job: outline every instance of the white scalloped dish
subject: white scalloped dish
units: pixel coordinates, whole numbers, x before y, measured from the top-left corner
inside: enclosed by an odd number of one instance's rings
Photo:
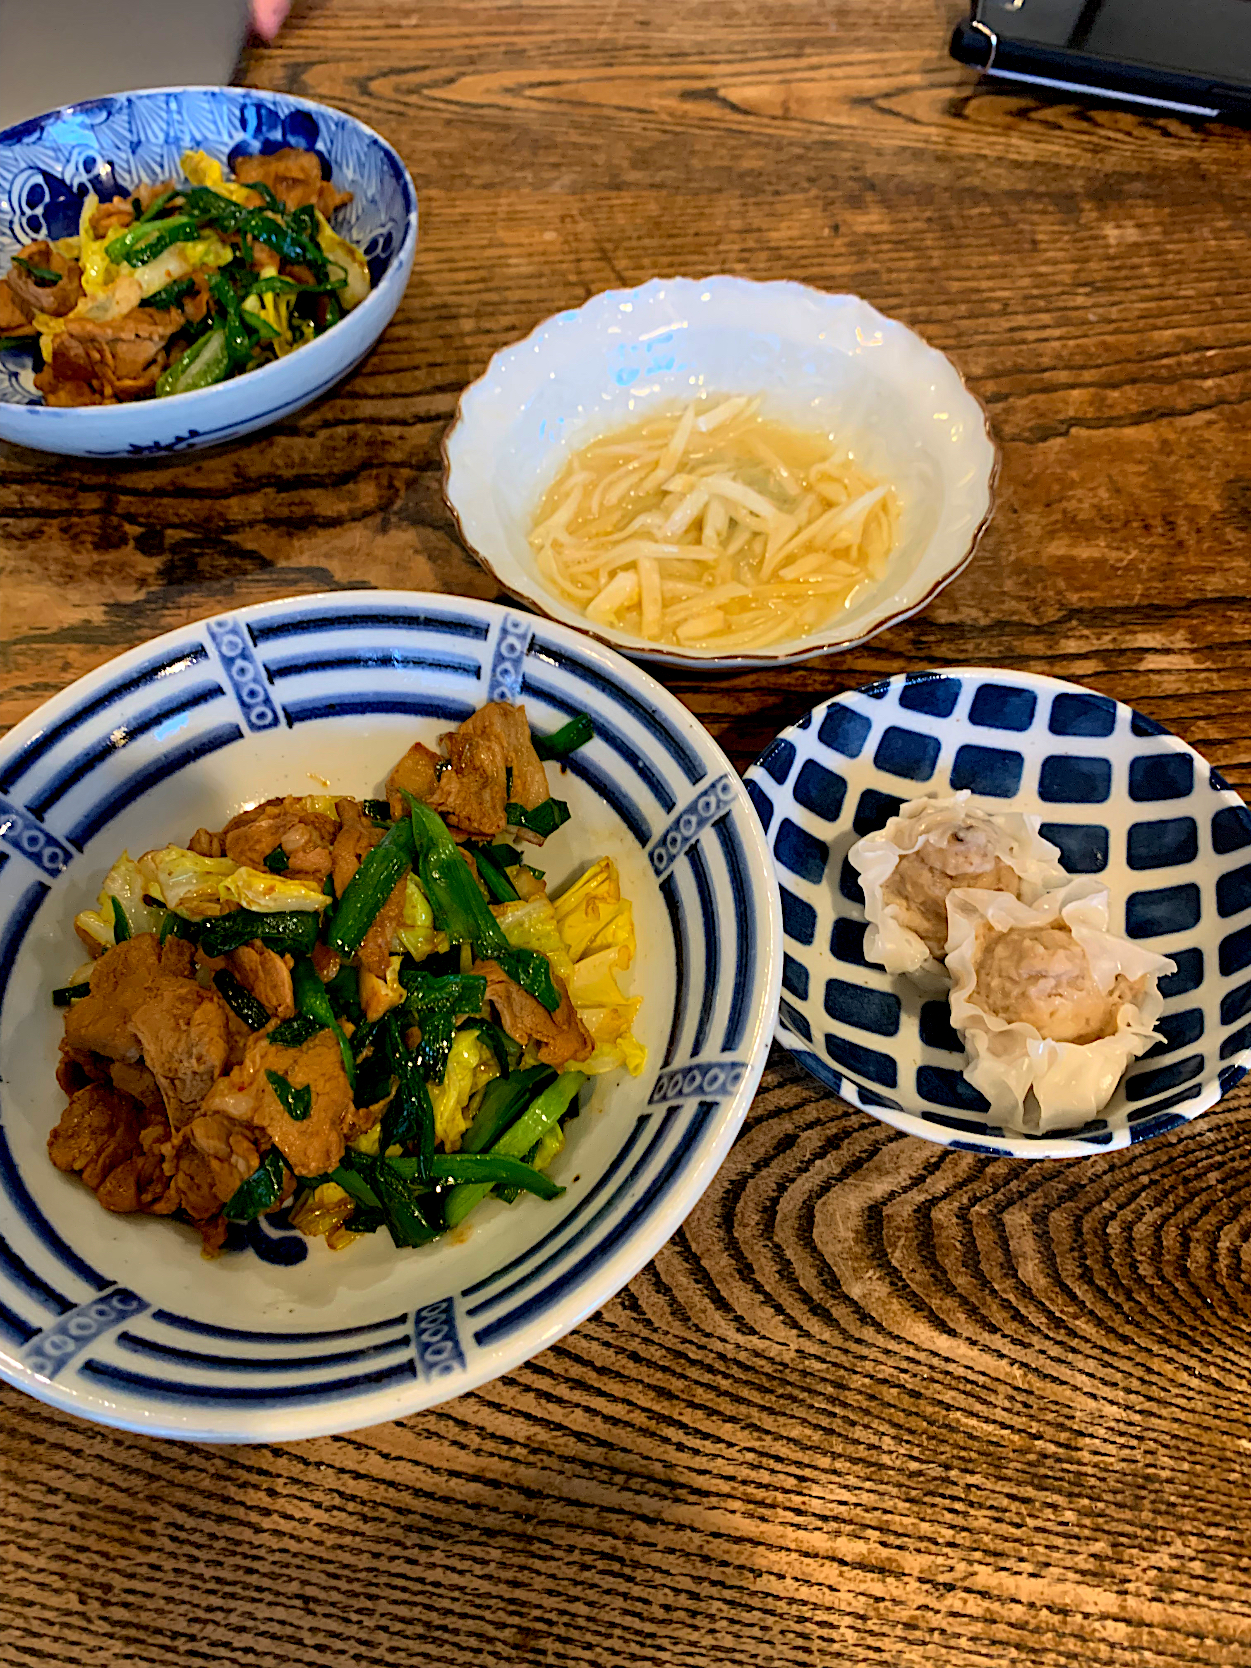
[[[828,294],[800,284],[719,277],[651,281],[634,290],[605,292],[542,323],[527,339],[495,354],[485,374],[465,391],[444,444],[446,498],[469,548],[505,589],[542,613],[585,632],[636,658],[674,665],[730,667],[785,663],[852,647],[925,607],[967,564],[991,512],[998,459],[983,411],[948,358],[856,296]],[[901,507],[899,540],[884,578],[836,618],[808,635],[739,655],[653,642],[624,630],[592,625],[581,611],[555,594],[540,575],[527,538],[540,498],[572,455],[594,438],[703,392],[762,396],[761,414],[806,431],[824,430],[850,446],[869,473],[893,486]]]

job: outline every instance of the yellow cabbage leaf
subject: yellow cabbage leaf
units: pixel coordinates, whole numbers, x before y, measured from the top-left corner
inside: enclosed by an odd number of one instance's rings
[[[554,971],[568,984],[573,973],[573,964],[567,947],[561,935],[552,901],[544,893],[529,899],[492,906],[492,912],[510,946],[539,952],[547,957]]]
[[[429,1088],[434,1111],[436,1136],[447,1153],[458,1150],[470,1120],[469,1109],[472,1099],[493,1079],[499,1075],[499,1068],[493,1053],[473,1028],[457,1032],[453,1040],[442,1082]]]
[[[202,149],[185,152],[182,158],[182,172],[192,185],[206,187],[242,206],[250,206],[252,199],[250,188],[226,178],[222,164],[209,156]]]
[[[163,901],[170,910],[191,919],[205,919],[225,913],[218,891],[223,880],[234,872],[237,866],[233,859],[203,857],[185,848],[170,845],[141,855],[137,862],[148,894]]]
[[[627,945],[631,960],[637,949],[630,902],[622,897],[617,869],[611,858],[603,857],[592,863],[585,873],[553,900],[559,931],[575,962],[587,953],[615,945]]]
[[[80,218],[77,258],[81,266],[83,291],[89,296],[101,294],[120,276],[119,268],[107,258],[106,245],[118,234],[115,230],[104,235],[96,238],[91,229],[92,218],[100,202],[95,193],[89,193],[84,202]]]
[[[363,254],[353,245],[335,233],[320,211],[315,211],[318,241],[323,252],[330,261],[337,262],[344,270],[347,281],[346,287],[336,292],[344,311],[350,311],[368,296],[371,286],[369,270]]]
[[[93,911],[82,911],[75,917],[74,926],[81,940],[108,950],[116,944],[112,900],[116,898],[125,912],[132,936],[158,930],[165,913],[163,907],[144,904],[144,894],[148,889],[138,863],[124,851],[109,870],[98,896],[98,908]]]
[[[596,1045],[591,1059],[578,1067],[592,1076],[625,1065],[632,1075],[640,1075],[646,1062],[646,1050],[633,1035],[632,1025],[642,1003],[642,997],[627,998],[619,988],[616,975],[630,966],[637,948],[631,903],[622,897],[617,869],[611,858],[601,858],[552,901],[553,917],[573,965],[567,980],[573,1005]]]
[[[219,897],[224,901],[231,901],[256,912],[319,912],[326,908],[331,899],[314,883],[240,865],[218,884]]]
[[[195,269],[216,269],[228,265],[236,253],[231,246],[210,233],[202,238],[180,242],[132,271],[143,299],[154,294],[176,280],[187,276]]]
[[[447,950],[449,943],[446,933],[435,931],[432,908],[418,878],[410,872],[406,879],[406,892],[403,922],[396,934],[397,942],[418,962],[437,950]]]

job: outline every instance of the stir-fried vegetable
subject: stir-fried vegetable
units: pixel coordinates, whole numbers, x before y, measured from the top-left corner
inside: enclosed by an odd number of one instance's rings
[[[392,1144],[416,1146],[421,1179],[430,1177],[435,1145],[435,1120],[430,1095],[417,1058],[407,1049],[396,1012],[391,1010],[384,1022],[385,1047],[397,1082],[397,1089],[382,1119],[380,1144],[384,1153]]]
[[[229,970],[221,969],[214,974],[214,985],[227,1003],[239,1018],[252,1030],[258,1030],[268,1024],[271,1016],[262,1003],[247,990]]]
[[[594,738],[594,724],[588,713],[580,713],[554,732],[546,736],[533,736],[533,743],[535,751],[541,760],[562,760]]]
[[[507,821],[512,826],[520,826],[545,838],[571,819],[567,802],[554,798],[550,798],[531,810],[516,802],[510,802],[506,808]]]
[[[227,1219],[244,1222],[249,1221],[272,1208],[282,1199],[285,1181],[285,1170],[282,1158],[276,1147],[271,1147],[262,1158],[258,1167],[239,1187],[223,1207],[222,1213]]]
[[[209,956],[222,956],[256,939],[271,949],[294,954],[311,954],[318,937],[318,917],[311,912],[261,913],[240,909],[207,922],[199,932],[199,947]]]
[[[289,1223],[337,1248],[385,1228],[397,1246],[420,1247],[457,1226],[488,1193],[509,1204],[523,1194],[551,1200],[562,1192],[558,1159],[587,1078],[621,1064],[638,1071],[644,1055],[629,1030],[638,1006],[615,982],[635,951],[632,915],[610,860],[598,860],[557,898],[508,844],[504,808],[514,791],[533,807],[554,806],[519,712],[490,703],[441,769],[467,769],[453,790],[437,772],[426,796],[465,806],[476,840],[403,785],[429,779],[429,749],[414,746],[387,780],[388,798],[362,803],[331,792],[275,797],[239,811],[219,832],[198,828],[188,843],[121,855],[106,877],[96,908],[77,917],[78,937],[101,963],[78,966],[52,995],[66,1017],[68,1121],[49,1141],[57,1165],[110,1175],[107,1207],[187,1215],[201,1226],[209,1255],[221,1248],[228,1226],[289,1205]],[[246,206],[225,195],[207,206],[222,224],[240,221]],[[585,742],[588,726],[574,722],[553,738],[558,754]],[[91,1102],[73,1102],[79,1077],[87,1077]],[[494,760],[494,779],[483,788],[480,756]],[[475,757],[468,743],[487,737],[494,743]],[[126,1076],[118,1062],[153,1074]]]
[[[588,1078],[580,1071],[571,1071],[562,1074],[536,1097],[518,1119],[491,1146],[490,1155],[514,1159],[524,1158],[560,1120]],[[466,1182],[453,1188],[446,1201],[445,1210],[448,1226],[456,1226],[490,1190],[492,1184],[485,1181]]]
[[[363,253],[332,228],[321,207],[331,214],[349,198],[321,179],[321,162],[306,152],[287,150],[272,158],[250,159],[245,180],[230,180],[219,162],[196,150],[182,157],[183,178],[102,203],[94,193],[84,199],[77,236],[27,245],[12,261],[12,275],[23,282],[4,297],[31,325],[3,342],[36,353],[36,385],[51,404],[114,403],[119,400],[193,392],[275,361],[322,333],[367,298],[373,281]]]

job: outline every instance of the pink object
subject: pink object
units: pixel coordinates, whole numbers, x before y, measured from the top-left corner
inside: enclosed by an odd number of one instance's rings
[[[290,8],[290,0],[251,0],[252,25],[257,34],[269,42],[275,37],[287,15]]]

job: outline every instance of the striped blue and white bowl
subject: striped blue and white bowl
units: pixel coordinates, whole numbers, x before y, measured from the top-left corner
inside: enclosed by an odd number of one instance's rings
[[[354,199],[335,215],[335,229],[364,251],[371,273],[373,292],[328,332],[284,358],[239,378],[190,393],[111,406],[48,408],[34,385],[29,351],[0,349],[0,438],[32,448],[91,458],[140,458],[185,451],[228,441],[282,420],[328,390],[361,362],[392,318],[406,289],[415,253],[418,224],[417,196],[411,179],[395,150],[368,127],[343,112],[284,94],[251,88],[192,87],[117,94],[52,112],[0,132],[0,273],[26,242],[77,235],[82,205],[90,192],[104,200],[137,185],[181,176],[181,155],[198,148],[229,167],[242,155],[273,152],[288,146],[313,151]]]
[[[1216,1103],[1251,1066],[1251,812],[1193,748],[1121,703],[1059,680],[1017,672],[954,669],[901,676],[835,697],[780,734],[747,774],[748,789],[770,840],[781,892],[784,956],[778,1038],[808,1070],[848,1101],[904,1131],[954,1148],[1035,1158],[1080,1156],[1125,1146],[1186,1123]],[[1110,888],[1113,929],[1174,959],[1178,971],[1162,980],[1164,1040],[1133,1064],[1102,1116],[1069,1132],[1030,1137],[992,1124],[982,1097],[963,1077],[964,1052],[949,1023],[948,1005],[865,960],[863,896],[847,851],[859,836],[883,826],[907,799],[964,790],[1038,817],[1070,874],[1096,876]]]
[[[774,1032],[780,974],[780,918],[766,845],[742,784],[706,731],[648,675],[569,630],[493,605],[444,596],[368,592],[267,603],[175,631],[91,673],[16,728],[0,747],[0,1374],[41,1399],[102,1422],[200,1440],[283,1440],[350,1429],[401,1416],[471,1389],[547,1347],[617,1291],[675,1230],[715,1173],[749,1106]],[[415,736],[430,740],[490,699],[520,699],[540,731],[589,711],[597,737],[570,761],[558,787],[574,817],[544,848],[544,866],[557,883],[598,853],[613,855],[635,909],[639,950],[628,985],[646,999],[636,1027],[650,1054],[644,1075],[601,1078],[552,1173],[568,1190],[556,1204],[491,1202],[473,1217],[471,1234],[400,1253],[381,1234],[336,1254],[271,1218],[238,1234],[234,1253],[205,1263],[196,1232],[160,1219],[108,1215],[79,1181],[52,1168],[44,1145],[65,1101],[53,1081],[61,1023],[47,996],[81,958],[70,926],[123,846],[132,853],[222,821],[240,806],[280,792],[373,791]]]

